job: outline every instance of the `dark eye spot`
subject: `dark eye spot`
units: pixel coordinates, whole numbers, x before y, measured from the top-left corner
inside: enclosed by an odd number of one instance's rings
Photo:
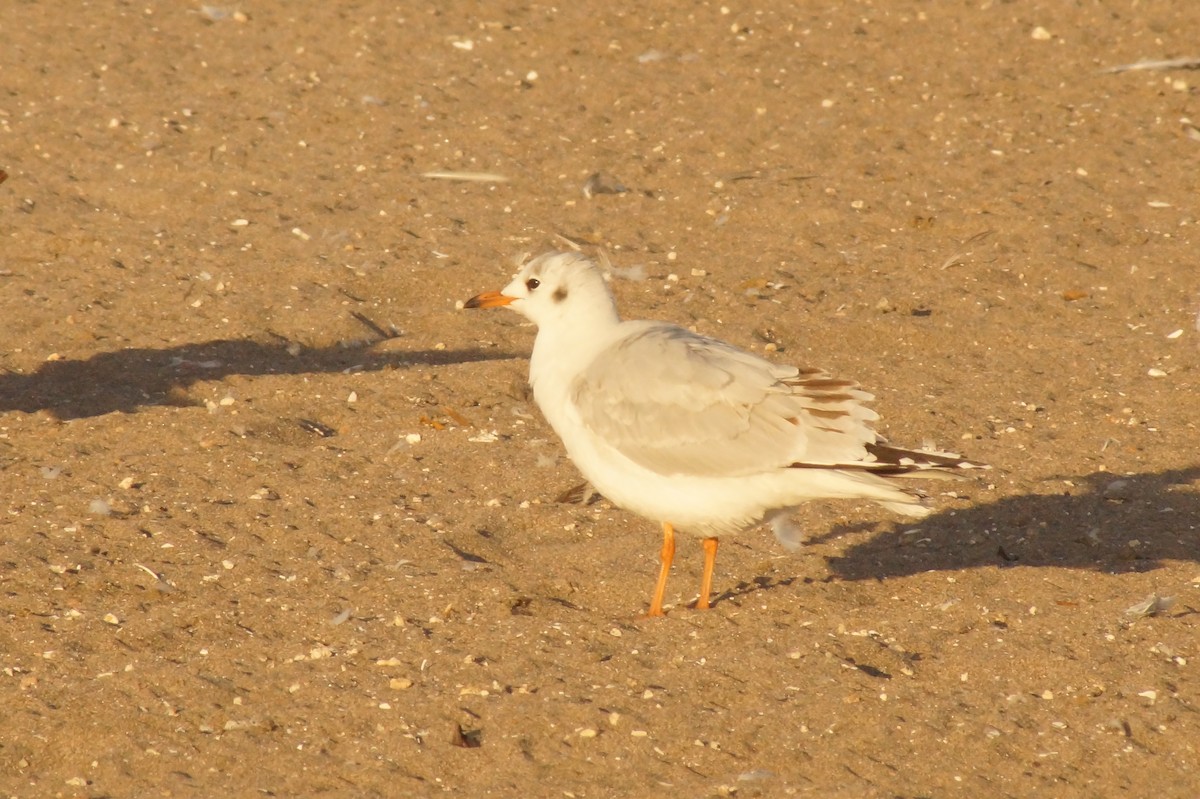
[[[552,294],[552,298],[556,303],[560,303],[567,298],[568,294],[567,290],[563,287],[559,286]]]
[[[526,281],[526,286],[528,290],[532,291],[536,289],[540,286],[540,281],[535,278],[531,278]]]

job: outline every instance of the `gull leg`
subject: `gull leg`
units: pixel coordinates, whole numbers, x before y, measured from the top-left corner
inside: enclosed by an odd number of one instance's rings
[[[717,536],[703,539],[702,545],[705,553],[705,557],[700,594],[695,605],[696,609],[706,609],[710,608],[709,599],[711,591],[712,579],[719,542]]]
[[[672,525],[668,522],[662,522],[663,534],[663,543],[660,555],[661,567],[647,617],[664,616],[663,603],[668,576],[675,552],[674,530]]]

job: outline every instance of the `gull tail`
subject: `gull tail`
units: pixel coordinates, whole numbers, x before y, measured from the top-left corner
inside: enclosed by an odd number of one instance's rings
[[[893,477],[914,477],[936,479],[953,479],[962,478],[960,471],[974,469],[989,469],[988,465],[967,459],[956,453],[938,451],[930,449],[911,450],[891,446],[880,440],[875,443],[866,445],[866,450],[874,461],[864,461],[861,467],[875,474]]]
[[[835,470],[849,472],[863,472],[882,477],[913,477],[931,479],[958,479],[963,477],[959,472],[972,469],[990,469],[988,465],[967,459],[955,453],[937,451],[930,449],[913,450],[895,447],[880,440],[865,445],[867,456],[861,460],[845,462],[797,462],[789,464],[789,468],[804,469]]]
[[[866,457],[858,461],[834,463],[797,462],[789,465],[794,469],[816,470],[832,475],[839,475],[839,489],[830,491],[828,496],[858,497],[871,500],[898,514],[917,518],[926,516],[932,512],[926,503],[928,495],[913,486],[899,484],[900,479],[916,478],[929,479],[964,479],[966,470],[991,468],[985,464],[969,460],[957,454],[929,449],[913,450],[894,447],[880,440],[866,445]]]

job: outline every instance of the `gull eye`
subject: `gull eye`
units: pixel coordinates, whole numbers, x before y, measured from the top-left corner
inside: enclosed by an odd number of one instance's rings
[[[531,278],[526,281],[525,285],[530,292],[536,289],[540,286],[540,281],[535,278]]]

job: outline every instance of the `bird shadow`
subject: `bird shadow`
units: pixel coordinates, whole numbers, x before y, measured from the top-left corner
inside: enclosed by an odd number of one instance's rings
[[[981,567],[1058,567],[1090,570],[1114,574],[1146,572],[1160,568],[1168,561],[1200,561],[1200,465],[1158,472],[1128,475],[1099,472],[1059,480],[1062,490],[1053,494],[1025,494],[970,508],[940,513],[915,524],[901,524],[852,544],[841,555],[826,558],[831,574],[843,580],[876,580],[931,571],[950,571]],[[833,529],[832,534],[856,533],[857,526]]]
[[[0,375],[0,411],[47,412],[61,420],[91,417],[113,412],[131,413],[145,406],[197,404],[183,393],[192,383],[221,379],[231,375],[281,375],[365,371],[509,359],[515,355],[478,349],[387,351],[374,350],[375,341],[300,350],[286,341],[267,343],[244,339],[190,343],[168,348],[131,348],[98,353],[84,359],[47,361],[31,374],[11,372]]]

